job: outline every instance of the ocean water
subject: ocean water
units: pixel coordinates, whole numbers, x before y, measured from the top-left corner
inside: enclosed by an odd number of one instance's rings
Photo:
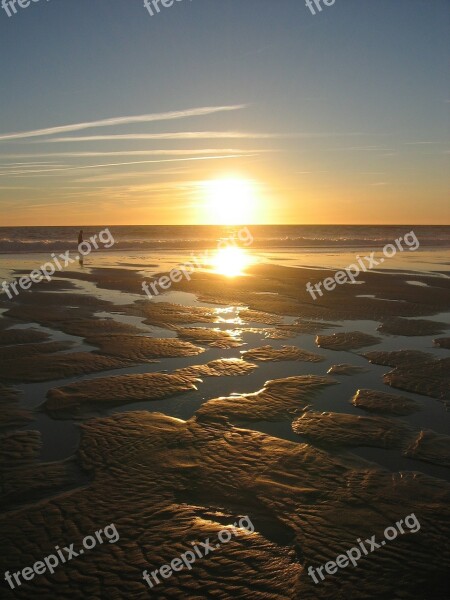
[[[187,250],[210,247],[222,238],[237,237],[239,231],[245,229],[252,235],[252,248],[263,249],[301,249],[322,250],[364,248],[378,249],[413,230],[420,241],[421,247],[432,248],[450,248],[450,226],[435,226],[401,225],[389,226],[277,225],[207,226],[110,226],[106,224],[98,226],[46,227],[0,227],[0,254],[39,253],[57,251],[64,251],[75,246],[79,230],[83,228],[85,240],[108,226],[115,240],[114,251],[176,250]]]

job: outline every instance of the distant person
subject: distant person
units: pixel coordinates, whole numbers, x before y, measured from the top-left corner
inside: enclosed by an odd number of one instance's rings
[[[78,249],[80,245],[81,244],[83,243],[83,230],[80,230],[78,236]],[[80,252],[79,257],[79,263],[82,267],[83,265],[83,256]]]

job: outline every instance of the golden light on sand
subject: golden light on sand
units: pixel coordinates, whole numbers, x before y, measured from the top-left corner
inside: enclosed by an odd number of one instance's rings
[[[226,177],[224,178],[208,181],[204,183],[205,200],[205,209],[208,214],[208,222],[212,223],[230,225],[248,224],[254,222],[257,205],[257,200],[256,187],[253,181],[247,179],[236,177]]]
[[[234,277],[242,275],[245,273],[245,269],[253,262],[251,257],[246,250],[236,247],[229,247],[217,250],[211,261],[212,267],[214,272],[228,277]]]
[[[214,310],[217,316],[217,323],[224,323],[236,325],[244,325],[244,321],[239,315],[240,307],[235,306],[231,306],[226,308],[219,308]]]

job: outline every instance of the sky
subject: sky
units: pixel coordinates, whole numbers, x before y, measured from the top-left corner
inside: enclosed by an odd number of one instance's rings
[[[151,15],[141,0],[34,0],[27,8],[0,9],[1,90],[0,131],[0,226],[130,224],[284,223],[315,224],[450,224],[449,59],[450,2],[446,0],[339,0],[314,15],[303,0],[179,0]]]

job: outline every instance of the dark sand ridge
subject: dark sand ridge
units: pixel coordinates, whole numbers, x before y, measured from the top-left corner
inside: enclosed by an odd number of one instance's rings
[[[355,375],[361,373],[368,372],[368,369],[361,367],[349,364],[344,363],[340,364],[334,365],[328,369],[327,374],[334,375],[343,375],[348,376]]]
[[[40,445],[40,432],[27,430],[25,431],[13,431],[4,433],[0,437],[0,442],[2,449],[0,456],[0,466],[2,470],[12,461],[19,461],[28,462],[37,455]]]
[[[195,384],[197,380],[193,377],[161,373],[148,373],[142,374],[120,375],[83,381],[59,388],[52,388],[47,394],[47,399],[43,404],[41,408],[51,415],[56,416],[70,416],[77,415],[84,411],[97,407],[110,407],[140,401],[158,400],[186,392],[196,388]]]
[[[436,346],[447,349],[450,349],[450,337],[445,337],[447,338],[437,338],[434,342]]]
[[[120,309],[126,314],[143,317],[145,324],[168,328],[172,328],[181,324],[202,323],[213,323],[218,319],[213,309],[196,306],[185,306],[173,304],[165,302],[152,303],[147,300],[143,300],[127,306],[121,306]]]
[[[63,275],[65,272],[57,272],[49,282],[46,278],[37,283],[33,283],[32,290],[43,291],[61,291],[72,290],[76,287],[73,282],[68,279],[64,280],[61,276],[58,279],[57,275]],[[30,271],[25,269],[14,269],[13,272],[14,277],[17,281],[22,276],[29,276]],[[23,290],[19,287],[21,296],[28,291]],[[78,270],[77,275],[83,276],[83,270]]]
[[[5,546],[0,569],[14,571],[34,563],[53,550],[56,543],[80,546],[81,538],[113,522],[121,537],[115,544],[105,543],[60,567],[53,576],[42,575],[12,591],[6,588],[4,598],[44,597],[73,600],[89,598],[148,598],[149,590],[142,578],[142,569],[152,571],[188,550],[191,542],[217,539],[217,532],[243,515],[249,515],[256,529],[255,534],[242,535],[197,562],[192,569],[176,573],[151,592],[151,596],[163,600],[253,598],[257,600],[312,599],[341,600],[357,597],[381,600],[430,598],[442,598],[449,552],[450,485],[417,473],[392,474],[347,455],[335,456],[306,444],[294,443],[225,424],[174,419],[163,415],[144,412],[120,414],[86,423],[78,455],[84,469],[92,475],[93,481],[87,486],[0,517]],[[316,586],[303,569],[325,563],[354,546],[357,538],[381,537],[384,528],[414,512],[422,525],[418,533],[400,536],[361,561],[356,568],[348,567]]]
[[[274,329],[269,329],[263,330],[267,339],[290,339],[298,337],[301,334],[316,334],[330,328],[336,328],[340,326],[339,324],[328,323],[322,322],[305,321],[290,325],[279,325]],[[242,311],[238,314],[242,315]]]
[[[283,420],[301,412],[318,393],[325,387],[336,383],[332,378],[309,375],[307,376],[297,376],[276,380],[267,381],[262,389],[254,393],[226,397],[209,400],[197,410],[196,415],[202,419],[206,417],[210,420],[220,419],[224,416],[233,422],[240,421],[250,422],[255,421],[276,421]]]
[[[2,332],[9,327],[10,327],[15,324],[15,322],[11,320],[6,318],[7,317],[2,316],[2,318],[0,318],[0,332]]]
[[[87,352],[78,352],[59,355],[48,354],[31,357],[25,357],[19,362],[15,360],[2,361],[0,365],[0,381],[11,382],[38,382],[51,381],[75,376],[86,375],[94,373],[113,370],[135,365],[135,361],[109,356],[104,356]]]
[[[0,509],[7,511],[16,511],[20,505],[25,504],[30,506],[44,498],[48,499],[52,494],[59,494],[63,491],[79,485],[87,480],[86,476],[79,472],[74,460],[50,463],[36,463],[41,445],[41,436],[39,431],[24,430],[20,431],[9,432],[0,436],[0,443],[2,450],[0,457]],[[14,512],[9,513],[12,519]]]
[[[318,347],[334,350],[351,350],[358,349],[377,344],[381,341],[380,338],[361,332],[356,331],[354,332],[342,332],[327,336],[323,335],[316,336],[316,343]]]
[[[110,335],[93,335],[86,338],[89,343],[99,348],[99,353],[103,355],[119,357],[129,360],[136,364],[148,362],[153,359],[166,358],[184,356],[194,356],[203,353],[203,349],[190,343],[171,338],[154,338],[147,335],[143,336],[139,336],[116,334]]]
[[[97,284],[99,288],[142,294],[142,278],[140,271],[126,268],[94,268],[84,267],[83,269],[58,271],[52,277],[51,281],[44,280],[37,284],[32,285],[34,290],[41,291],[53,291],[72,290],[76,288],[72,280],[84,281]],[[16,276],[25,275],[29,275],[29,271],[17,269],[13,271]],[[148,268],[152,266],[149,263]]]
[[[362,355],[374,364],[391,366],[396,368],[383,376],[384,383],[393,387],[443,400],[449,405],[450,397],[450,357],[439,359],[427,353],[416,351],[403,350],[394,352],[371,351]]]
[[[242,339],[237,335],[233,335],[231,332],[218,329],[202,328],[196,327],[186,328],[176,327],[175,330],[180,338],[196,343],[224,349],[238,347],[243,345]]]
[[[366,389],[359,389],[351,401],[353,405],[368,412],[378,413],[383,415],[404,416],[409,415],[422,409],[417,402],[411,399],[395,394],[390,394],[378,391]]]
[[[294,431],[307,441],[327,448],[353,446],[365,446],[392,449],[400,449],[404,456],[450,468],[450,436],[441,435],[431,431],[415,431],[405,422],[382,417],[352,415],[339,413],[319,413],[308,411],[294,421],[292,425]]]
[[[17,462],[10,460],[7,468],[2,469],[2,474],[0,488],[0,508],[5,511],[9,511],[10,518],[14,519],[14,512],[22,505],[34,505],[42,499],[47,499],[52,495],[59,495],[70,488],[79,487],[82,482],[87,480],[86,476],[81,475],[74,461],[70,460],[64,462],[42,463],[37,464],[35,460],[26,461],[22,459]],[[15,442],[21,446],[17,448],[17,454],[21,453],[23,438],[16,438]],[[27,436],[35,432],[26,431]]]
[[[207,364],[201,365],[196,365],[175,370],[173,374],[178,374],[191,377],[209,377],[232,376],[237,376],[244,375],[258,368],[256,365],[241,359],[235,358],[228,359],[220,359],[208,362]]]
[[[291,361],[314,362],[320,362],[324,360],[324,357],[301,349],[294,346],[282,346],[279,348],[274,348],[271,346],[263,346],[265,347],[254,348],[250,350],[241,352],[242,358],[246,360],[252,360],[265,362],[268,361]]]
[[[42,355],[54,353],[69,349],[73,344],[69,342],[58,342],[54,341],[37,344],[21,344],[8,347],[0,347],[0,360],[2,365],[0,368],[0,378],[2,372],[5,373],[12,362],[20,361],[20,359],[26,359],[36,357]]]
[[[106,289],[138,294],[143,296],[142,282],[144,279],[140,270],[128,268],[101,268],[92,267],[87,272],[86,268],[82,271],[71,271],[67,270],[54,274],[58,278],[85,281],[96,284],[100,289]],[[150,264],[146,267],[151,268]]]
[[[34,329],[29,329],[25,330],[21,329],[13,329],[9,330],[0,331],[0,346],[8,346],[17,344],[34,343],[42,342],[48,340],[49,338],[48,334]],[[13,325],[12,321],[9,325]]]
[[[443,333],[450,328],[450,324],[422,319],[415,319],[393,318],[385,321],[377,328],[381,333],[394,335],[411,336],[415,336],[438,335]]]
[[[265,312],[248,309],[244,307],[244,309],[240,311],[240,317],[245,320],[254,322],[263,323],[267,325],[277,325],[282,326],[283,320],[279,316],[270,314]],[[296,328],[292,327],[292,331]]]
[[[6,387],[0,383],[0,429],[2,429],[24,425],[31,421],[32,417],[29,411],[19,408],[18,403],[18,394],[16,390]]]
[[[5,317],[28,323],[37,323],[44,326],[61,330],[68,334],[66,327],[70,322],[91,319],[96,312],[113,307],[112,303],[88,295],[68,293],[64,294],[33,291],[32,293],[25,294],[14,302],[6,305]]]

